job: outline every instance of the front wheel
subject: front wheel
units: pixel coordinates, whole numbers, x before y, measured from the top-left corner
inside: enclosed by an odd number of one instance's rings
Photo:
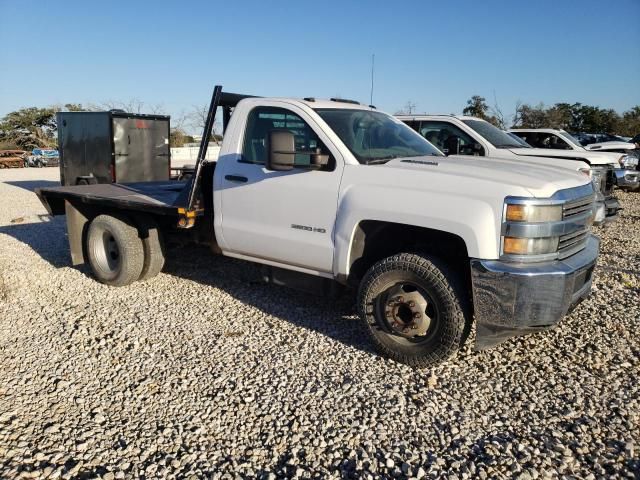
[[[438,364],[455,354],[464,342],[467,329],[460,290],[456,286],[456,276],[441,262],[432,256],[410,253],[400,253],[379,261],[369,269],[361,282],[358,297],[359,312],[376,350],[396,361],[418,367],[426,367]]]

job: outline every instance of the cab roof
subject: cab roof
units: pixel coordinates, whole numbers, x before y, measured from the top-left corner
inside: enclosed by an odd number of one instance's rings
[[[402,120],[424,120],[428,119],[449,118],[454,118],[460,120],[472,120],[485,121],[487,120],[477,117],[464,115],[444,114],[428,114],[404,114],[396,115],[394,116]]]
[[[283,101],[285,102],[304,105],[312,109],[342,109],[365,110],[376,110],[375,106],[366,105],[351,101],[347,101],[340,99],[319,99],[308,97],[302,98],[280,97],[256,97],[247,99],[253,102],[258,103],[268,101]]]

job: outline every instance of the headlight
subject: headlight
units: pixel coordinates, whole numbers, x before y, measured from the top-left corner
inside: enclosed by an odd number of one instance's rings
[[[602,180],[605,173],[605,169],[596,167],[591,167],[591,177],[592,183],[596,192],[602,192]]]
[[[591,168],[587,167],[589,168],[582,168],[578,170],[585,175],[590,179],[592,178],[592,175]]]
[[[629,168],[627,169],[636,168],[638,165],[638,158],[632,155],[623,155],[619,160],[620,165],[624,168]]]
[[[520,255],[535,255],[548,254],[556,252],[558,248],[559,237],[529,238],[504,237],[503,246],[503,254]]]
[[[563,212],[562,205],[538,205],[516,204],[507,204],[505,216],[506,221],[515,222],[525,222],[529,223],[544,222],[553,222],[562,220]]]

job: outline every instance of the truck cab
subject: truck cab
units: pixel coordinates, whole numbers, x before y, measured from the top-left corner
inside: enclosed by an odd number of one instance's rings
[[[382,355],[414,366],[429,366],[444,361],[461,347],[475,322],[477,348],[487,348],[513,336],[552,327],[590,292],[600,241],[589,231],[593,221],[595,190],[587,175],[570,169],[500,158],[448,157],[401,121],[370,106],[339,99],[264,98],[224,93],[216,86],[193,178],[186,182],[71,186],[40,189],[37,193],[52,214],[66,214],[73,263],[88,263],[98,281],[120,287],[139,280],[148,281],[161,270],[167,254],[179,255],[181,250],[166,252],[164,239],[175,238],[209,244],[214,253],[262,264],[266,281],[327,295],[342,289],[354,292],[364,332]],[[205,162],[208,139],[218,106],[223,106],[225,133],[217,162]]]
[[[615,168],[618,164],[613,160],[585,150],[578,152],[564,149],[542,148],[533,148],[521,142],[483,119],[469,116],[443,115],[398,115],[400,119],[448,155],[486,156],[538,163],[555,164],[566,168],[589,171],[596,189],[598,205],[595,222],[599,224],[616,219],[620,206],[613,193],[615,182]]]

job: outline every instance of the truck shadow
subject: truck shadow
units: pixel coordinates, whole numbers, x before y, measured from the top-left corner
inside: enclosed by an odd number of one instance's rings
[[[212,256],[208,249],[200,247],[191,247],[173,255],[169,249],[163,273],[193,281],[205,285],[219,288],[244,304],[255,307],[267,315],[281,319],[300,327],[322,334],[342,343],[370,353],[374,352],[363,332],[355,307],[354,293],[348,290],[336,298],[330,299],[284,287],[267,284],[262,279],[260,265],[221,256]],[[238,322],[238,330],[246,331],[246,325]]]
[[[39,180],[26,180],[24,181],[10,181],[2,182],[10,185],[15,186],[32,192],[38,188],[45,188],[61,186],[59,181]]]
[[[71,267],[71,263],[66,236],[66,224],[64,216],[54,217],[47,215],[37,215],[26,217],[19,217],[11,220],[11,224],[0,226],[0,235],[4,234],[17,240],[27,245],[41,257],[56,268]]]

